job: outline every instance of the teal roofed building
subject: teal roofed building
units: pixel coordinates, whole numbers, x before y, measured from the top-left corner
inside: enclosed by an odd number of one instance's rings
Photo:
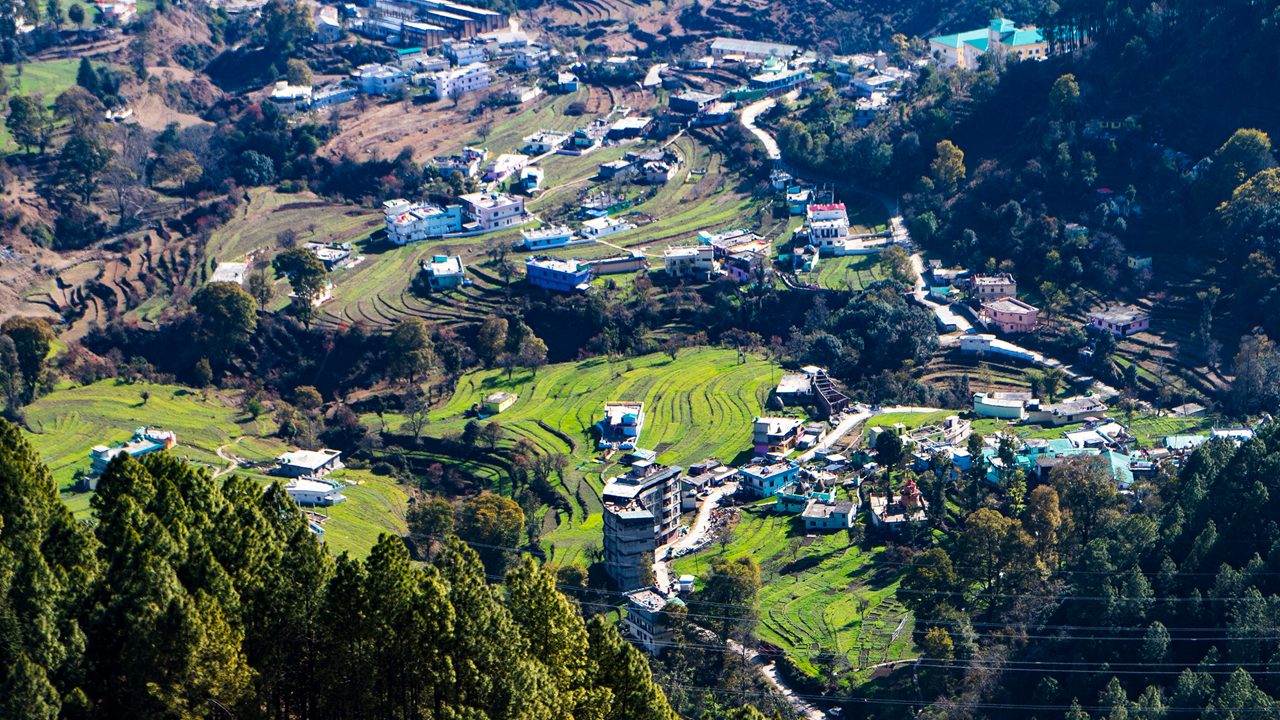
[[[945,67],[976,68],[979,57],[989,52],[997,52],[1015,59],[1042,59],[1047,57],[1049,50],[1043,31],[1033,26],[1020,28],[1010,20],[1003,18],[993,18],[988,27],[930,38],[930,50]]]

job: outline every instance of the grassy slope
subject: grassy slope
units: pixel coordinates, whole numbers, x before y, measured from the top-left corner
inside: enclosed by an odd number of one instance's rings
[[[852,544],[847,533],[837,532],[819,535],[808,544],[794,516],[775,513],[769,501],[744,510],[727,543],[674,561],[673,573],[705,577],[712,559],[751,556],[761,565],[764,581],[760,596],[760,637],[783,648],[804,672],[814,673],[836,653],[845,654],[854,668],[914,656],[909,614],[894,596],[898,573],[884,571],[875,565],[884,547]]]
[[[41,94],[47,106],[51,107],[59,94],[75,84],[79,63],[77,58],[71,58],[31,63],[24,63],[21,67],[21,75],[16,65],[0,65],[11,89],[11,94],[18,95]],[[8,128],[0,125],[0,155],[18,151],[20,146],[13,142]],[[7,100],[4,109],[7,115]]]
[[[572,503],[572,515],[551,523],[545,542],[555,545],[562,561],[572,561],[584,548],[600,543],[600,490],[604,480],[618,472],[620,466],[599,460],[590,427],[599,419],[606,400],[639,400],[645,402],[646,419],[639,445],[656,450],[662,463],[685,465],[713,456],[729,463],[749,447],[750,426],[778,375],[768,362],[754,357],[739,365],[735,351],[713,348],[685,350],[674,360],[657,354],[611,362],[601,359],[547,366],[535,376],[519,370],[509,382],[502,371],[480,371],[463,377],[452,400],[434,413],[425,434],[438,437],[458,435],[467,421],[463,413],[494,390],[505,390],[519,394],[519,402],[494,419],[502,424],[511,443],[517,437],[527,438],[543,451],[569,454],[573,458],[562,490]],[[539,420],[573,440],[574,448],[538,424]],[[397,428],[402,419],[388,416],[389,426]],[[497,479],[493,472],[481,470],[480,474]],[[376,425],[376,417],[365,420]]]
[[[859,291],[877,280],[887,277],[878,255],[864,255],[824,258],[819,261],[816,281],[822,288],[853,291]],[[814,273],[808,273],[807,278],[812,282]]]
[[[88,467],[88,452],[93,446],[127,441],[138,426],[149,425],[174,430],[179,437],[175,454],[211,468],[222,469],[228,464],[215,455],[218,448],[227,444],[226,452],[249,462],[269,462],[287,447],[271,434],[275,426],[264,418],[254,421],[236,408],[235,394],[212,391],[200,392],[173,385],[103,381],[86,386],[61,388],[37,400],[27,410],[28,439],[53,471],[68,506],[80,516],[89,513],[89,494],[69,491],[75,472]],[[347,470],[334,477],[360,482],[346,491],[349,501],[326,512],[333,517],[326,525],[326,541],[335,552],[348,550],[357,555],[365,555],[380,532],[403,534],[406,492],[392,481],[363,471]],[[239,471],[265,483],[275,480],[258,471]],[[143,405],[141,392],[151,394]]]

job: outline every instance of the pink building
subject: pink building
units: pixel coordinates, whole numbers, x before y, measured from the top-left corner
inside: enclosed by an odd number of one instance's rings
[[[1037,327],[1039,309],[1029,304],[1012,297],[1004,297],[982,303],[981,318],[987,325],[993,325],[1003,333],[1020,333],[1031,332]]]

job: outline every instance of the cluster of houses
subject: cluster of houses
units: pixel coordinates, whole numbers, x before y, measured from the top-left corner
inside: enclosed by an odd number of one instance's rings
[[[929,299],[945,307],[967,297],[970,305],[958,305],[989,331],[1004,334],[1019,334],[1032,332],[1040,326],[1040,309],[1017,297],[1018,283],[1011,273],[974,274],[964,270],[937,266],[927,269],[924,277]],[[1131,306],[1115,305],[1086,312],[1088,330],[1112,334],[1117,337],[1126,337],[1149,330],[1151,316],[1145,311]],[[975,352],[993,352],[1037,362],[1035,354],[999,341],[992,342],[994,336],[980,335],[973,338],[964,349]],[[939,313],[938,318],[941,330],[954,330],[945,319],[951,313]],[[1135,258],[1137,271],[1149,271],[1149,261],[1144,266],[1141,262],[1150,258]]]
[[[523,197],[493,191],[463,194],[457,197],[456,202],[442,205],[433,203],[413,203],[403,199],[388,200],[382,204],[388,240],[399,246],[419,241],[454,236],[477,235],[522,225],[527,219]]]
[[[135,458],[140,458],[152,453],[173,448],[177,443],[176,432],[149,427],[140,427],[135,430],[129,441],[110,445],[99,445],[92,448],[89,454],[90,465],[88,473],[83,476],[79,484],[82,490],[96,490],[98,478],[105,472],[109,464],[122,453]]]

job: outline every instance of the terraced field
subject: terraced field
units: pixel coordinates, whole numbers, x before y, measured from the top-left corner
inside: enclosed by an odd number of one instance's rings
[[[839,532],[807,538],[792,515],[777,514],[769,501],[744,510],[724,549],[715,543],[703,552],[675,560],[672,573],[704,577],[711,561],[717,557],[734,558],[749,556],[761,564],[764,582],[760,595],[760,637],[783,648],[802,670],[811,674],[830,673],[832,668],[861,669],[880,663],[914,657],[911,616],[896,598],[897,574],[876,565],[885,548],[852,544],[847,533]]]
[[[88,453],[93,446],[127,441],[139,426],[150,425],[175,431],[180,441],[175,453],[197,463],[220,469],[228,464],[217,456],[217,449],[242,437],[265,436],[275,430],[265,415],[254,421],[237,408],[237,395],[212,391],[202,393],[180,386],[145,383],[127,384],[101,380],[91,385],[59,389],[40,398],[27,408],[28,439],[42,456],[64,491],[71,486],[76,470],[89,468]],[[87,494],[68,496],[68,504],[75,510],[87,509]],[[262,453],[276,454],[285,447],[277,441],[269,439]],[[149,392],[149,398],[144,402],[141,395]]]
[[[728,463],[748,449],[752,418],[759,413],[779,373],[766,361],[752,356],[740,364],[736,351],[714,348],[684,350],[673,362],[669,356],[656,354],[611,362],[602,358],[546,366],[535,376],[519,370],[510,381],[501,370],[475,372],[463,378],[450,402],[433,413],[425,434],[438,438],[459,434],[468,419],[463,414],[488,394],[500,390],[516,393],[520,398],[515,405],[494,419],[504,427],[507,444],[524,437],[542,451],[569,455],[573,459],[560,491],[569,499],[572,511],[545,519],[546,543],[555,545],[562,557],[574,557],[589,546],[599,545],[600,498],[603,481],[619,471],[616,464],[598,457],[591,428],[601,415],[603,403],[610,400],[637,400],[645,402],[645,421],[639,445],[657,451],[660,463],[685,465],[714,456]],[[394,429],[403,419],[387,416],[389,425]],[[497,479],[491,468],[482,472]]]
[[[27,437],[52,471],[68,507],[79,516],[88,516],[90,494],[72,490],[75,472],[89,467],[88,453],[93,446],[128,441],[137,427],[149,425],[177,432],[178,444],[173,453],[216,472],[226,469],[230,457],[265,466],[288,447],[270,434],[276,430],[267,413],[254,420],[238,409],[238,394],[215,391],[200,392],[179,386],[147,383],[129,384],[103,381],[86,386],[61,388],[41,398],[27,408]],[[404,534],[407,493],[393,481],[362,470],[347,469],[333,477],[357,483],[343,491],[349,501],[325,511],[326,542],[334,553],[348,551],[358,556],[366,555],[381,532]],[[275,481],[260,468],[235,471],[265,483]],[[144,403],[143,392],[150,394]]]
[[[888,276],[878,255],[863,255],[826,258],[820,260],[817,272],[801,274],[801,279],[817,283],[821,288],[856,292]]]

